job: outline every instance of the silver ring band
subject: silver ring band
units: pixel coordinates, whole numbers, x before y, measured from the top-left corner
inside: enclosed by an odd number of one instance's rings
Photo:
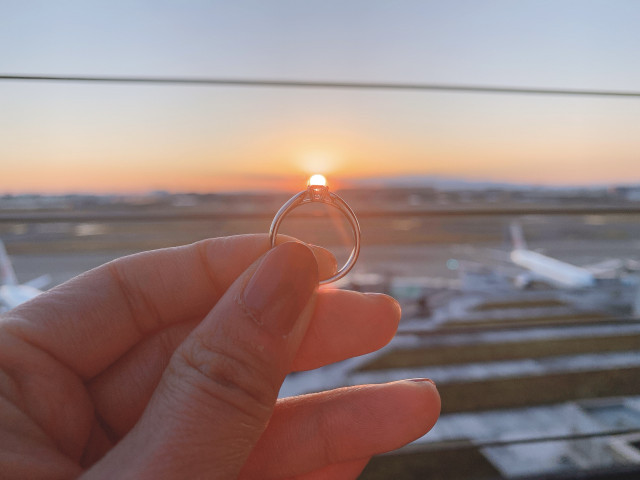
[[[272,248],[275,246],[278,230],[286,215],[296,208],[307,203],[316,202],[324,203],[337,209],[348,219],[353,231],[355,244],[347,261],[333,276],[318,282],[321,284],[326,284],[331,283],[343,277],[352,269],[356,262],[360,251],[360,239],[361,233],[359,223],[353,211],[344,200],[337,195],[329,191],[328,187],[317,185],[310,185],[307,189],[296,194],[283,205],[276,214],[271,224],[269,232],[270,244]]]

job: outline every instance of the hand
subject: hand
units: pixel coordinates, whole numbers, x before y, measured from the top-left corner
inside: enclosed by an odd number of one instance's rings
[[[3,478],[69,478],[83,474],[87,478],[176,478],[250,478],[355,479],[372,455],[394,449],[428,432],[438,417],[440,405],[436,388],[429,381],[401,381],[388,384],[360,386],[277,400],[277,392],[289,371],[311,369],[380,348],[393,337],[400,315],[398,304],[388,296],[318,288],[318,279],[335,273],[335,260],[326,250],[289,241],[270,250],[266,235],[252,235],[207,240],[188,246],[148,252],[119,259],[80,276],[3,315],[0,325],[0,469]]]

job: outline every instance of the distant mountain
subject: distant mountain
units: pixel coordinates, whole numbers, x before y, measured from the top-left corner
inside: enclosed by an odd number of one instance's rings
[[[503,182],[431,175],[405,175],[401,176],[377,177],[351,179],[348,183],[348,187],[359,188],[432,188],[443,191],[478,191],[492,189],[520,191],[528,190],[557,191],[571,191],[600,190],[610,188],[610,185],[546,185]]]
[[[429,187],[441,190],[484,190],[491,189],[514,190],[530,189],[535,187],[532,185],[467,179],[451,177],[435,176],[406,175],[404,176],[382,177],[355,179],[349,182],[350,186],[364,188],[368,187],[373,188],[422,188]]]

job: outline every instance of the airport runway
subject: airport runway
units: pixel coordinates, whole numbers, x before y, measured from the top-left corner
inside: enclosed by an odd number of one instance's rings
[[[486,263],[490,266],[508,265],[508,245],[499,244],[476,247],[466,244],[435,244],[417,245],[376,245],[364,246],[354,272],[359,273],[375,273],[414,277],[423,276],[454,279],[459,275],[453,267],[457,265],[450,260],[458,260],[462,265],[465,261],[481,264]],[[53,287],[79,274],[119,257],[136,252],[131,250],[125,251],[63,253],[46,253],[47,242],[43,242],[40,253],[18,254],[10,255],[19,280],[23,282],[44,274],[51,274]],[[577,244],[572,242],[552,241],[530,246],[542,249],[544,253],[578,265],[583,265],[613,258],[627,258],[640,259],[640,242],[634,240],[621,242],[590,241]],[[349,252],[348,248],[332,249],[340,261],[344,261]]]
[[[428,275],[455,278],[455,272],[447,269],[446,262],[453,254],[451,246],[431,246],[406,245],[404,246],[372,246],[363,248],[358,262],[355,271],[362,273],[390,273],[395,275],[410,276]],[[49,253],[20,254],[10,256],[20,282],[24,282],[41,275],[48,274],[52,276],[52,286],[62,283],[79,274],[115,259],[136,252],[130,251],[112,252]],[[347,249],[337,249],[335,253],[341,259],[348,254]],[[42,250],[47,250],[44,244]]]

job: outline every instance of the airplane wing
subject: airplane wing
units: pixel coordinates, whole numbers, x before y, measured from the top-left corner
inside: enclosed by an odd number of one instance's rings
[[[592,273],[595,277],[602,278],[613,278],[620,275],[620,273],[624,270],[625,266],[625,261],[621,259],[609,259],[598,262],[594,264],[582,266],[587,270]]]
[[[52,279],[51,275],[47,274],[40,276],[29,281],[24,283],[24,285],[32,287],[36,289],[41,290],[48,286],[51,283]]]
[[[2,304],[5,310],[8,310],[16,307],[34,298],[42,292],[36,288],[25,285],[0,285],[0,304]]]

